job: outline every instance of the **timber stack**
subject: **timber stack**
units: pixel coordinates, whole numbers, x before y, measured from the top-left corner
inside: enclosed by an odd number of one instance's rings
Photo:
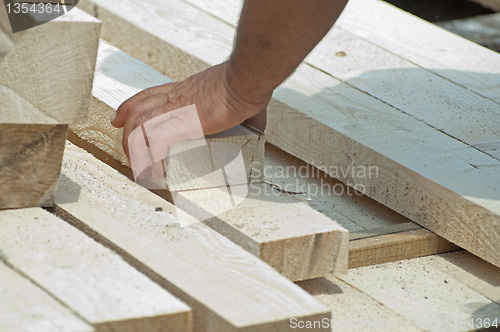
[[[204,138],[201,144],[191,142],[168,162],[164,189],[139,184],[121,145],[122,131],[111,126],[109,119],[122,102],[145,88],[180,80],[226,59],[231,52],[241,1],[199,0],[80,0],[77,6],[55,20],[15,34],[2,24],[0,39],[0,331],[289,331],[304,327],[314,331],[347,330],[372,330],[383,324],[387,331],[409,326],[415,330],[442,330],[451,326],[454,331],[485,327],[500,321],[500,90],[500,55],[458,37],[378,0],[352,0],[334,28],[286,82],[277,89],[268,108],[268,126],[265,133],[243,125]],[[228,182],[228,163],[240,162],[237,181]]]

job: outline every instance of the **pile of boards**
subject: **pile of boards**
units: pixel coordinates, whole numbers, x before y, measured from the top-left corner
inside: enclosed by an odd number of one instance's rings
[[[181,79],[224,60],[230,53],[240,1],[170,0],[166,2],[123,0],[82,0],[77,7],[61,18],[24,32],[18,39],[8,36],[13,46],[0,61],[1,104],[0,117],[0,150],[0,178],[10,186],[0,188],[1,207],[52,206],[0,211],[0,282],[2,317],[1,331],[31,329],[90,331],[283,331],[291,329],[291,322],[312,322],[332,319],[332,305],[310,295],[330,277],[347,273],[347,269],[456,250],[458,245],[499,267],[500,261],[500,91],[499,56],[429,25],[406,25],[407,14],[391,10],[397,29],[385,29],[380,1],[352,1],[336,26],[291,77],[277,90],[270,105],[265,157],[263,134],[241,126],[206,139],[209,145],[228,141],[241,147],[250,188],[247,198],[236,207],[201,223],[195,221],[196,211],[182,212],[171,203],[170,191],[150,191],[133,182],[131,170],[121,147],[121,132],[109,125],[109,117],[125,99],[145,88]],[[290,183],[361,188],[364,196],[318,194],[311,198],[299,190],[290,190]],[[213,188],[198,189],[184,194],[198,206],[216,204],[218,192]],[[289,166],[324,170],[322,178],[277,175],[273,170]],[[45,48],[28,52],[31,64],[44,63],[51,69],[37,71],[19,60],[23,45]],[[332,172],[340,167],[378,167],[377,177],[358,176],[351,172]],[[32,111],[12,121],[12,108]],[[424,47],[430,34],[439,47]],[[411,36],[412,42],[401,46],[401,36]],[[471,52],[483,67],[468,62]],[[49,54],[52,62],[36,57]],[[354,298],[353,291],[343,287],[343,291]],[[342,279],[355,284],[356,277]],[[331,326],[319,326],[316,330],[328,330]],[[272,170],[265,174],[264,165]]]

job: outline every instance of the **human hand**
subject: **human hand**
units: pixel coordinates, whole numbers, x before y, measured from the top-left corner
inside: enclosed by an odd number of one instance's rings
[[[150,146],[154,145],[158,148],[153,161],[156,165],[152,170],[158,177],[163,174],[160,161],[165,158],[169,147],[184,140],[198,138],[202,136],[216,133],[233,127],[245,121],[260,130],[264,130],[266,122],[266,107],[270,99],[270,95],[257,102],[248,101],[235,93],[229,82],[226,62],[192,76],[181,82],[171,83],[146,89],[127,100],[120,106],[112,119],[111,124],[118,128],[124,128],[122,143],[125,152],[132,164],[130,152],[134,129],[141,127],[155,128],[155,135],[146,137]],[[147,170],[148,165],[139,165],[139,174]],[[190,111],[189,105],[196,105],[195,112]],[[140,128],[134,133],[141,133]]]

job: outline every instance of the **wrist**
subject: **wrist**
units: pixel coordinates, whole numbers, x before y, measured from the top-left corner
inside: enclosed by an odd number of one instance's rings
[[[237,61],[230,60],[225,63],[226,78],[225,81],[228,91],[237,99],[245,103],[254,105],[267,104],[271,98],[274,88],[265,84],[265,82],[259,81],[257,75],[239,65]]]

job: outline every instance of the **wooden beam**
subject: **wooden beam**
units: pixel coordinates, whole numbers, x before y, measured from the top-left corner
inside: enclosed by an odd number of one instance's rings
[[[69,309],[34,284],[33,282],[6,266],[4,262],[0,260],[0,302],[1,322],[0,331],[4,332],[17,331],[33,331],[43,329],[47,331],[56,331],[60,332],[69,331],[94,332],[92,326],[76,315]]]
[[[430,261],[431,265],[446,273],[455,279],[459,281],[493,301],[500,306],[500,269],[469,253],[464,250],[434,256]]]
[[[438,27],[415,16],[399,9],[383,1],[375,0],[351,0],[337,23],[341,27],[358,36],[370,41],[399,56],[410,61],[415,64],[463,86],[470,90],[497,102],[500,102],[500,92],[494,87],[500,84],[498,61],[498,54],[463,38]],[[483,0],[494,2],[499,0]],[[386,19],[391,16],[391,20]]]
[[[333,277],[327,277],[308,280],[296,283],[301,287],[332,310],[332,319],[330,323],[331,330],[336,331],[353,331],[378,329],[384,326],[389,329],[391,325],[395,327],[405,326],[405,331],[410,331],[414,332],[423,330],[407,328],[413,324],[411,320],[405,318],[365,293],[337,278]]]
[[[352,240],[349,243],[349,269],[354,268],[375,265],[390,262],[443,253],[457,250],[460,248],[445,239],[425,229],[420,229],[381,235],[364,239]]]
[[[27,276],[75,312],[98,331],[136,331],[144,328],[150,331],[165,331],[167,326],[173,331],[191,331],[191,313],[189,307],[122,260],[118,255],[93,240],[55,216],[40,208],[0,211],[0,250],[3,258],[7,263]]]
[[[62,160],[67,130],[68,125],[14,124],[0,124],[0,184],[0,209],[9,208],[17,208],[39,206],[53,206]]]
[[[496,170],[500,165],[499,160],[455,139],[423,122],[312,67],[303,64],[274,94],[275,99],[270,104],[266,137],[271,143],[317,167],[325,168],[329,174],[334,169],[350,170],[354,167],[366,170],[375,167],[379,170],[377,177],[361,177],[338,171],[337,178],[350,185],[362,189],[363,193],[456,244],[500,267],[500,245],[498,241],[500,213],[498,201],[500,185]],[[149,3],[146,7],[132,2],[111,0],[95,2],[88,0],[82,2],[92,10],[99,8],[98,17],[105,18],[104,39],[108,38],[119,46],[128,44],[118,33],[143,41],[142,58],[148,61],[148,51],[154,54],[161,48],[177,55],[178,61],[168,63],[150,61],[152,65],[165,71],[169,68],[188,69],[190,74],[197,70],[197,66],[190,67],[191,61],[208,65],[223,61],[231,51],[234,28],[208,14],[185,3],[173,0],[166,3]],[[470,95],[465,88],[442,80],[435,75],[430,78],[443,83],[444,99],[448,90]],[[481,112],[475,112],[477,128],[488,128],[489,135],[496,130],[491,124],[496,123],[495,116],[483,124]],[[471,95],[489,107],[486,111],[492,113],[490,100]],[[456,130],[466,135],[463,123],[459,122]],[[184,25],[190,29],[178,29]],[[477,129],[474,135],[482,135]]]
[[[28,30],[16,33],[13,37],[15,48],[0,60],[0,87],[14,91],[17,97],[33,107],[12,109],[12,99],[1,97],[0,102],[0,123],[26,123],[63,124],[82,123],[87,119],[95,61],[100,30],[100,22],[89,15],[76,8],[66,14],[51,21]],[[28,112],[33,109],[39,112]]]
[[[269,185],[261,183],[263,176],[263,167],[264,139],[258,134],[250,131],[241,126],[207,138],[207,142],[215,152],[219,141],[236,143],[241,149],[250,186],[233,186],[232,190],[241,189],[243,196],[240,202],[229,211],[221,205],[227,202],[228,194],[225,188],[206,189],[200,190],[200,186],[174,189],[198,189],[196,190],[175,192],[170,200],[178,205],[187,204],[182,208],[204,222],[274,267],[280,272],[292,280],[300,280],[335,273],[344,273],[347,268],[347,232],[335,222],[314,210],[304,203],[276,192]],[[121,130],[114,129],[109,123],[110,116],[124,99],[136,93],[140,89],[170,81],[166,77],[108,44],[102,43],[99,50],[97,70],[94,85],[90,119],[87,124],[70,126],[74,134],[69,139],[89,150],[89,142],[108,156],[101,159],[116,159],[128,166],[128,162],[121,147]],[[183,168],[178,171],[185,178],[189,178],[191,169]],[[121,171],[130,174],[127,169],[119,167]],[[167,184],[169,184],[169,174],[167,174]]]
[[[347,272],[347,251],[348,233],[338,224],[319,212],[311,208],[307,203],[278,191],[266,183],[253,183],[248,188],[248,194],[244,200],[233,208],[216,216],[206,216],[207,212],[225,204],[225,191],[210,189],[191,191],[184,191],[174,194],[175,202],[184,210],[201,220],[206,224],[216,230],[273,267],[282,274],[293,281],[308,279],[334,274],[342,274]],[[239,188],[232,188],[233,192]]]
[[[408,327],[424,330],[474,330],[488,327],[480,324],[487,322],[486,318],[491,322],[500,317],[500,305],[463,283],[452,275],[445,272],[433,262],[439,263],[433,255],[404,261],[388,263],[381,265],[352,269],[348,275],[340,277],[342,281],[359,290],[412,323],[409,327],[405,326],[406,331]]]
[[[181,228],[182,221],[170,214],[176,209],[170,204],[70,143],[66,148],[63,169],[57,196],[57,205],[63,210],[67,220],[120,253],[130,263],[187,303],[192,308],[194,316],[194,330],[217,331],[251,331],[289,330],[290,318],[296,317],[300,320],[322,319],[330,316],[329,311],[305,292],[258,259],[208,227],[200,223]]]

